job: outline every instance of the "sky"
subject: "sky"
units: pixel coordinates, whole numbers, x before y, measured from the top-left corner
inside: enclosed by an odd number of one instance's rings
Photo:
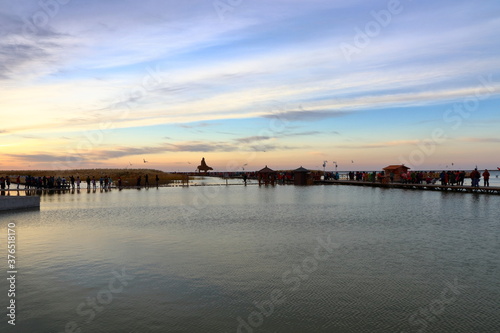
[[[140,0],[0,0],[0,169],[152,168],[167,171],[194,171],[202,158],[217,171],[259,170],[266,165],[274,169],[294,169],[300,166],[312,169],[343,170],[379,170],[390,164],[404,164],[418,170],[490,168],[500,167],[500,2],[496,0],[471,1],[459,0],[428,1],[318,0]]]

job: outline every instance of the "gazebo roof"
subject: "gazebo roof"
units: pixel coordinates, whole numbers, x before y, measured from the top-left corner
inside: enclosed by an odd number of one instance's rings
[[[262,169],[257,172],[259,173],[274,173],[275,171],[267,167],[267,166],[266,164],[265,168]]]
[[[382,169],[387,170],[396,170],[401,168],[408,169],[406,170],[410,169],[410,168],[404,165],[390,165]]]
[[[300,167],[299,168],[294,170],[294,172],[309,172],[309,170],[304,168],[302,166]]]

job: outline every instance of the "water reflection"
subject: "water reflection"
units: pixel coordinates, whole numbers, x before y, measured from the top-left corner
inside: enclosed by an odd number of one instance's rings
[[[23,286],[19,293],[21,331],[64,331],[64,325],[73,319],[86,331],[124,332],[235,332],[243,319],[254,332],[397,332],[418,330],[408,319],[414,312],[427,307],[440,295],[446,283],[458,280],[460,285],[468,286],[444,312],[432,322],[429,331],[453,332],[492,331],[500,324],[494,307],[500,295],[496,272],[500,264],[498,253],[498,217],[500,210],[494,197],[446,192],[421,192],[375,188],[320,186],[310,187],[278,186],[274,187],[242,186],[192,186],[145,190],[113,190],[82,193],[75,191],[41,194],[42,211],[8,216],[8,220],[16,220],[21,235],[19,247],[24,269]],[[74,309],[88,297],[93,298],[105,286],[113,271],[123,267],[134,278],[121,294],[113,295],[113,301],[88,324]],[[257,323],[251,314],[268,301],[276,290],[281,290],[284,301],[274,304],[273,313]],[[317,251],[319,239],[324,243],[338,244],[329,250]],[[312,261],[316,254],[326,259]],[[1,280],[0,288],[4,290],[5,282]]]

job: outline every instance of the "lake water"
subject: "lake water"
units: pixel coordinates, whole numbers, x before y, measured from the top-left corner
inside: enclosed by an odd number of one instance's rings
[[[16,326],[7,325],[7,316],[3,315],[0,332],[74,332],[145,332],[500,332],[500,221],[500,196],[341,186],[291,186],[263,187],[252,186],[201,186],[42,195],[40,210],[1,214],[2,260],[5,268],[7,223],[15,223],[17,236]],[[0,290],[4,311],[7,304],[7,270],[1,269]]]

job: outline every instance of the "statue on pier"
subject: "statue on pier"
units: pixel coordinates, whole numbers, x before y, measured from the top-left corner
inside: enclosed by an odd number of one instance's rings
[[[206,163],[204,158],[202,158],[201,163],[197,168],[197,169],[199,173],[203,171],[206,173],[210,170],[213,170],[213,168],[208,166]]]

